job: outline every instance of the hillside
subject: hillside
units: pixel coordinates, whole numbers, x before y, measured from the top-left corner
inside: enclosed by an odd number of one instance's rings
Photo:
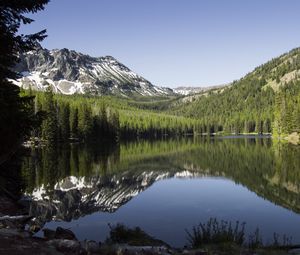
[[[239,133],[243,132],[248,133],[254,132],[263,133],[278,132],[276,125],[279,121],[282,129],[278,133],[290,133],[295,131],[299,131],[300,123],[300,111],[299,107],[300,97],[300,48],[297,48],[270,61],[258,67],[241,79],[233,82],[230,86],[202,93],[190,100],[184,100],[173,109],[168,111],[171,113],[200,119],[202,123],[202,132],[217,132],[221,131]],[[290,126],[284,129],[283,126]]]
[[[164,135],[190,133],[264,133],[271,133],[282,136],[295,132],[299,132],[300,126],[300,75],[300,49],[295,49],[258,67],[241,79],[225,86],[212,88],[198,93],[185,96],[170,96],[171,94],[158,93],[156,87],[149,83],[148,88],[157,91],[147,96],[134,85],[138,80],[132,81],[130,88],[126,93],[122,86],[115,81],[115,89],[101,94],[102,85],[98,87],[92,82],[87,87],[91,86],[97,89],[94,94],[103,95],[88,98],[80,97],[64,97],[58,98],[58,106],[64,102],[67,102],[71,110],[80,112],[85,110],[79,105],[84,102],[94,117],[99,118],[103,104],[115,111],[119,117],[117,130],[121,131],[122,137],[147,136],[154,137]],[[83,79],[94,79],[92,75],[87,71],[91,69],[87,64],[83,64],[85,58],[93,58],[79,55],[76,64],[61,66],[65,79],[80,81],[83,85]],[[30,52],[25,59],[29,70],[39,70],[40,76],[46,75],[54,80],[57,69],[52,72],[47,61],[36,62],[36,57],[31,58]],[[97,59],[100,67],[108,58],[112,66],[118,63],[110,57]],[[81,66],[87,66],[87,69],[76,74],[77,63]],[[61,57],[57,56],[50,61],[52,66],[57,65],[55,61],[59,61]],[[72,55],[77,53],[66,50],[56,52],[59,56],[65,52]],[[27,79],[31,80],[32,74],[19,80],[24,85]],[[47,57],[55,54],[46,50],[42,50],[41,55],[45,53]],[[47,101],[38,96],[40,107]],[[51,84],[61,90],[60,82],[55,82]],[[124,97],[115,97],[115,95],[124,95]],[[63,60],[64,64],[71,62]],[[112,96],[102,96],[110,93]],[[23,65],[21,61],[18,68]],[[110,75],[106,79],[112,79]]]
[[[51,86],[54,92],[68,95],[77,93],[82,94],[105,95],[134,96],[138,95],[143,96],[164,96],[174,94],[172,90],[167,88],[163,88],[155,86],[150,82],[137,74],[111,56],[100,57],[96,58],[71,50],[66,49],[56,50],[48,50],[37,46],[36,50],[25,53],[20,56],[21,61],[17,65],[15,69],[21,76],[15,83],[19,86],[25,88],[31,87],[36,90],[45,91],[48,86]]]

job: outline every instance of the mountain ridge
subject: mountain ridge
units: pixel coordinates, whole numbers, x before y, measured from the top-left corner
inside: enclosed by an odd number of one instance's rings
[[[45,91],[48,86],[52,87],[54,92],[69,95],[77,93],[82,94],[90,93],[96,95],[118,95],[126,97],[133,95],[150,96],[165,96],[174,94],[172,89],[155,86],[149,81],[131,70],[112,56],[94,57],[65,48],[61,49],[48,50],[39,46],[34,50],[20,55],[20,62],[16,65],[15,70],[21,76],[13,83],[26,89],[31,87],[36,90]]]
[[[200,133],[216,133],[218,132],[240,134],[241,133],[270,133],[282,136],[295,132],[299,132],[300,122],[299,114],[300,110],[299,104],[300,92],[300,48],[295,48],[257,67],[240,79],[232,82],[229,86],[193,96],[188,100],[188,95],[181,100],[181,104],[178,104],[170,110],[170,113],[198,119],[202,122]]]
[[[229,84],[221,84],[221,85],[203,86],[199,86],[195,87],[191,86],[181,86],[174,88],[173,89],[174,92],[180,95],[188,96],[189,95],[201,93],[211,90],[218,89],[222,88],[228,85]]]

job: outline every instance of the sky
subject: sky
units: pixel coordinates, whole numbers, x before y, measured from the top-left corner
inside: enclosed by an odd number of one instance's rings
[[[225,84],[242,77],[257,66],[294,48],[300,46],[300,13],[300,0],[51,0],[44,10],[29,17],[36,19],[34,23],[22,27],[20,32],[25,34],[47,29],[48,37],[42,42],[42,46],[49,49],[64,48],[72,49],[96,57],[110,55],[156,85],[172,87],[183,86],[205,86]]]

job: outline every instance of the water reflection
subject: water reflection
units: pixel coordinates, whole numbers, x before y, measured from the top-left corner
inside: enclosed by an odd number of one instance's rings
[[[26,186],[23,193],[32,200],[30,206],[32,214],[36,216],[44,223],[53,219],[67,221],[78,219],[96,212],[117,212],[123,205],[158,181],[175,177],[180,180],[209,176],[229,179],[247,188],[241,193],[246,196],[238,198],[240,205],[244,203],[244,208],[248,208],[246,198],[247,189],[254,192],[261,197],[297,213],[300,213],[300,148],[286,144],[272,143],[271,139],[264,138],[214,139],[203,139],[199,138],[161,141],[143,141],[117,145],[100,144],[96,146],[78,145],[67,145],[56,148],[33,149],[30,156],[25,158],[22,169],[22,173]],[[233,200],[231,204],[224,203],[225,199],[220,195],[229,190],[228,196],[235,197],[240,188],[231,184],[230,189],[222,189],[222,181],[211,183],[217,187],[207,186],[207,192],[206,202],[217,204],[220,216],[225,215],[232,209],[237,201]],[[191,191],[192,187],[190,182],[184,182],[184,186],[180,184],[181,190],[176,192],[176,203],[185,210],[192,210],[185,204],[188,198],[180,197],[178,193],[184,194],[184,190]],[[149,198],[140,200],[140,205],[146,209],[151,199],[161,201],[162,197],[158,190],[163,186],[163,193],[170,183],[161,182],[166,184],[155,185],[155,194]],[[193,182],[194,188],[201,184]],[[160,212],[164,218],[165,213]]]

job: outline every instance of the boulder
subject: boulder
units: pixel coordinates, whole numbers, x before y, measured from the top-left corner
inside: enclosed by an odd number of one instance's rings
[[[61,227],[57,227],[55,233],[55,239],[62,239],[73,240],[77,240],[76,236],[75,235],[71,230],[62,228]]]
[[[55,239],[56,233],[56,231],[46,228],[42,230],[44,234],[44,238],[48,240],[52,240]]]
[[[58,251],[62,252],[66,252],[74,254],[80,254],[82,249],[81,250],[81,246],[79,242],[75,240],[59,239],[55,239],[53,240],[47,241],[47,245],[48,244],[55,247]]]
[[[100,244],[95,241],[91,240],[85,240],[83,246],[83,247],[87,252],[88,254],[99,253],[101,252],[100,245]]]

